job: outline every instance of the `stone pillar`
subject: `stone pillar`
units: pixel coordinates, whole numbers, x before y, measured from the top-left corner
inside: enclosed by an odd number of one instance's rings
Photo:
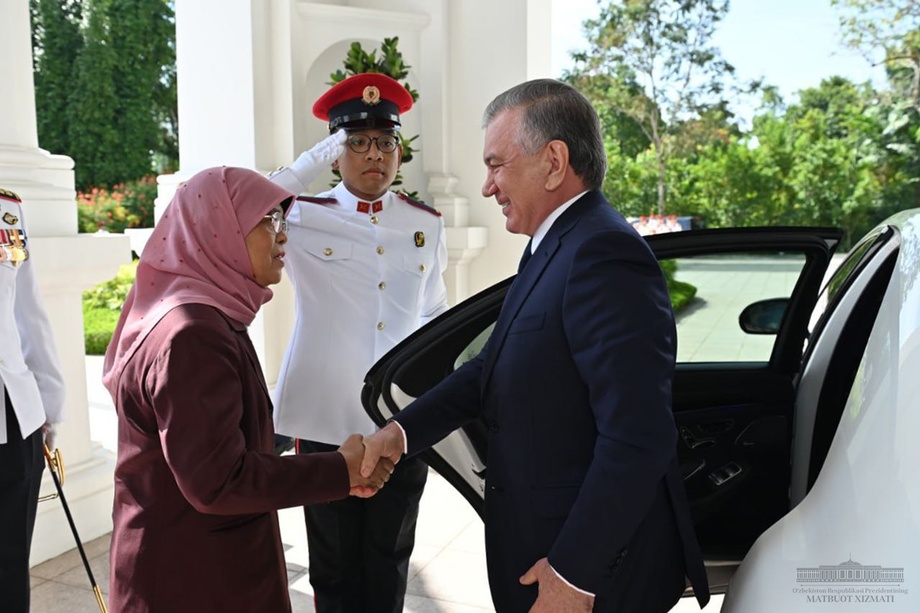
[[[482,198],[481,191],[484,179],[482,114],[489,102],[500,93],[517,84],[533,78],[552,77],[550,51],[551,23],[551,0],[450,0],[448,9],[446,34],[448,63],[445,68],[444,97],[448,102],[447,112],[440,119],[445,140],[446,173],[458,178],[456,193],[467,197],[466,219],[457,227],[484,228],[488,239],[481,254],[466,265],[465,283],[471,295],[515,273],[527,236],[509,234],[505,229],[505,220],[493,198]],[[474,241],[480,236],[477,230],[469,240]],[[427,0],[401,0],[405,2],[423,2]],[[478,243],[471,242],[470,250]]]
[[[114,457],[90,440],[85,368],[81,296],[83,290],[115,274],[119,264],[131,260],[127,238],[116,236],[102,237],[78,235],[74,184],[73,161],[67,156],[50,154],[38,147],[32,63],[28,0],[4,0],[0,5],[0,83],[4,83],[4,95],[0,96],[0,185],[21,195],[32,246],[30,250],[62,363],[67,391],[66,415],[58,439],[66,467],[65,491],[82,538],[87,541],[111,531],[111,515]],[[73,548],[74,542],[60,504],[55,500],[39,505],[31,561],[36,564]],[[43,493],[55,490],[47,471],[43,484]]]

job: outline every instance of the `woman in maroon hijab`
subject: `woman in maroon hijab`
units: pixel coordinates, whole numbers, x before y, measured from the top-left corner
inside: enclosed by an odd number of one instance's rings
[[[283,216],[293,195],[250,170],[222,167],[202,171],[181,186],[150,237],[137,268],[137,277],[106,355],[103,380],[116,405],[119,426],[111,550],[110,609],[122,613],[145,612],[290,611],[286,571],[276,509],[374,493],[388,477],[393,465],[381,465],[369,481],[358,474],[363,453],[361,437],[354,434],[336,452],[278,457],[273,454],[272,408],[261,367],[246,330],[261,306],[273,296],[268,286],[280,282],[287,234]]]

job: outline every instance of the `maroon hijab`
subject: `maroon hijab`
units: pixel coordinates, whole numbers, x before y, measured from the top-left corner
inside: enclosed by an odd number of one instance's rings
[[[280,205],[286,210],[292,199],[292,194],[251,170],[229,167],[216,167],[201,171],[181,185],[148,240],[138,264],[136,279],[123,307],[118,325],[106,352],[102,382],[114,396],[119,377],[125,365],[155,325],[172,309],[182,304],[195,303],[213,306],[229,317],[249,326],[260,307],[272,297],[271,290],[256,284],[245,239],[270,211]]]

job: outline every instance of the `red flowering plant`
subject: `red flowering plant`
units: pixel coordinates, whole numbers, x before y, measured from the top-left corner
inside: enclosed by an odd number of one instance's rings
[[[77,194],[79,232],[89,233],[104,231],[121,234],[126,228],[139,228],[154,227],[154,202],[157,192],[156,177],[149,176],[114,186],[110,189],[94,188],[87,192]]]

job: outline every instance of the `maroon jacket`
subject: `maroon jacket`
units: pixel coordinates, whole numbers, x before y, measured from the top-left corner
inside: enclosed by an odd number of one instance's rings
[[[115,394],[119,423],[111,556],[110,610],[121,613],[164,612],[290,611],[286,571],[276,509],[339,499],[349,495],[349,479],[344,459],[338,452],[280,457],[273,455],[272,407],[259,362],[244,326],[211,307],[192,303],[172,309],[151,332],[125,368]]]

